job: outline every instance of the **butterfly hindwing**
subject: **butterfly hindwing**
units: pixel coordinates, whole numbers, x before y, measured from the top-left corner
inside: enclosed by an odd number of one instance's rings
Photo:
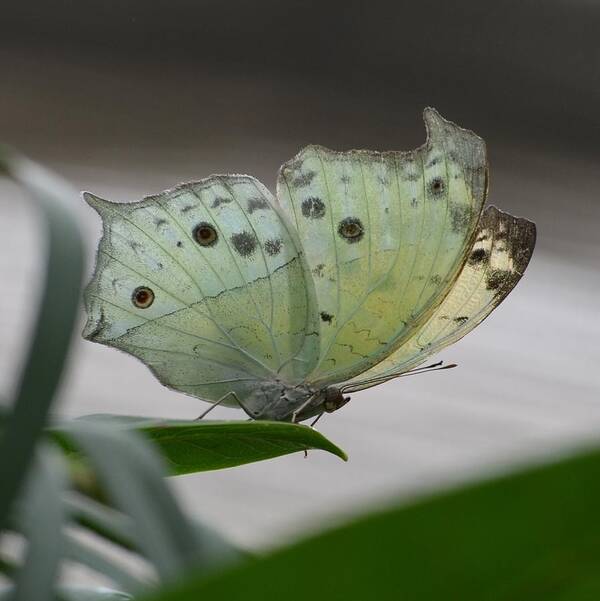
[[[89,339],[116,347],[142,359],[166,386],[209,400],[216,400],[232,390],[243,397],[259,381],[283,378],[291,382],[301,382],[317,358],[318,324],[315,319],[314,292],[296,235],[269,192],[254,178],[247,176],[212,176],[199,182],[185,185],[138,202],[125,204],[108,202],[87,193],[86,199],[103,217],[104,234],[99,246],[95,276],[84,294],[89,318],[83,335]],[[145,308],[134,295],[141,288],[145,304],[151,294],[152,301]]]
[[[297,228],[314,279],[321,327],[319,361],[309,378],[312,383],[323,384],[342,381],[368,369],[391,353],[415,332],[445,296],[466,259],[486,193],[487,167],[484,142],[474,134],[442,119],[433,109],[427,109],[424,114],[429,138],[424,146],[412,152],[331,151],[320,146],[309,146],[281,168],[278,181],[278,198]]]
[[[416,335],[404,344],[385,360],[349,383],[346,388],[350,392],[366,388],[389,377],[403,373],[419,365],[428,357],[460,339],[480,323],[503,301],[520,279],[526,268],[534,248],[536,235],[535,225],[526,219],[514,217],[490,205],[484,212],[480,221],[475,241],[466,263],[451,290],[443,301]]]

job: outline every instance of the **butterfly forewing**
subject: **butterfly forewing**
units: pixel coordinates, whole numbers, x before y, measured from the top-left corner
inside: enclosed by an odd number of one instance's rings
[[[100,243],[95,275],[86,292],[86,303],[89,316],[84,335],[90,339],[117,347],[143,359],[167,386],[213,401],[228,392],[237,391],[244,396],[255,380],[272,380],[280,377],[291,382],[301,382],[315,362],[318,325],[315,321],[314,292],[294,232],[264,186],[249,176],[213,176],[200,182],[188,184],[136,203],[111,203],[87,194],[88,202],[97,209],[104,221],[104,235]],[[143,292],[139,300],[134,294],[141,288]],[[152,302],[148,305],[148,290],[152,293]]]
[[[309,146],[281,168],[278,181],[278,198],[297,228],[314,279],[321,327],[319,361],[308,379],[318,384],[342,381],[366,370],[386,357],[414,334],[445,296],[465,261],[485,197],[487,167],[484,142],[475,135],[444,120],[431,108],[424,112],[428,135],[427,143],[417,151],[380,153],[367,151],[336,152],[317,146]]]

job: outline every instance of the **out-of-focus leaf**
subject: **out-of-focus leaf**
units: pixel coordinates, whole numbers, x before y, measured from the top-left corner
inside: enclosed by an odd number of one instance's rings
[[[50,601],[53,597],[53,589],[64,546],[64,539],[62,531],[66,516],[61,496],[66,484],[65,472],[61,457],[47,446],[39,456],[39,460],[31,472],[26,484],[15,522],[18,530],[27,537],[26,553],[22,566],[15,575],[16,584],[13,596],[13,601]]]
[[[177,475],[226,468],[268,459],[292,453],[312,449],[324,450],[346,460],[346,453],[314,429],[302,425],[279,422],[255,421],[188,421],[160,420],[129,416],[96,415],[83,418],[87,421],[101,421],[119,425],[125,428],[139,431],[156,445],[167,462],[172,475]],[[72,445],[65,439],[59,426],[50,430],[66,449],[74,450]]]
[[[90,530],[102,537],[128,550],[134,549],[135,533],[135,524],[130,517],[109,507],[77,493],[71,493],[64,501],[72,519],[81,526]]]
[[[78,200],[78,195],[60,179],[38,165],[12,152],[4,147],[0,147],[0,174],[9,176],[26,189],[42,213],[47,235],[45,278],[31,343],[11,412],[6,421],[0,440],[0,526],[5,522],[10,507],[26,475],[33,453],[34,447],[43,427],[48,410],[61,376],[77,313],[83,266],[83,249],[78,226],[73,216],[72,208]]]
[[[133,601],[134,597],[124,592],[103,587],[99,588],[94,588],[76,587],[61,587],[59,591],[62,601]]]
[[[143,581],[134,576],[125,568],[120,565],[119,560],[114,561],[100,553],[95,549],[83,544],[72,536],[68,534],[65,538],[66,546],[65,557],[72,560],[77,563],[85,565],[113,582],[128,593],[133,593],[137,591],[141,591],[150,586],[150,582]]]
[[[264,559],[256,559],[204,580],[196,579],[172,591],[151,597],[153,601],[194,601],[201,599],[236,601],[251,599],[286,601],[326,600],[431,601],[449,600],[472,601],[589,601],[598,599],[600,566],[600,451],[582,453],[546,466],[533,468],[368,516],[347,525],[273,553]]]
[[[65,425],[62,431],[88,458],[96,471],[103,488],[116,506],[133,520],[134,546],[152,562],[162,580],[172,579],[181,574],[184,569],[193,565],[198,572],[205,572],[238,557],[238,552],[211,529],[192,526],[182,513],[167,487],[163,478],[166,472],[158,454],[137,432],[121,429],[100,420],[76,420]]]
[[[55,598],[59,601],[134,601],[134,597],[124,592],[111,589],[104,587],[89,588],[83,587],[66,587],[59,587]],[[10,587],[0,591],[0,601],[12,601],[14,592],[14,587]]]
[[[134,597],[124,592],[103,587],[99,588],[71,587],[61,587],[59,590],[61,598],[65,601],[133,601]]]

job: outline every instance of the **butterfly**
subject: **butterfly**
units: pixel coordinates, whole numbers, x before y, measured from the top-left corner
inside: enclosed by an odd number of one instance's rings
[[[479,136],[442,118],[433,108],[423,111],[428,138],[423,146],[408,152],[357,150],[339,152],[315,145],[306,147],[279,169],[276,198],[256,179],[247,175],[215,175],[130,203],[115,203],[84,192],[84,199],[101,215],[103,226],[94,275],[83,294],[88,318],[83,334],[86,339],[118,348],[142,360],[165,386],[209,402],[243,409],[254,419],[300,421],[340,409],[349,399],[348,395],[412,372],[430,356],[473,330],[510,292],[524,273],[535,245],[536,225],[491,206],[483,209],[489,185],[485,143]]]

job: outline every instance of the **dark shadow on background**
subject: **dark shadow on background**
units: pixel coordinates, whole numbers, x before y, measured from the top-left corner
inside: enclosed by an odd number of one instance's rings
[[[25,50],[43,59],[49,52],[59,52],[65,60],[81,63],[102,59],[118,72],[121,62],[134,63],[160,82],[161,74],[173,68],[188,70],[192,79],[211,69],[244,77],[274,78],[293,82],[308,78],[326,83],[315,86],[313,104],[334,87],[347,97],[376,99],[374,107],[401,105],[403,111],[417,115],[427,103],[441,108],[459,123],[468,123],[477,130],[492,126],[518,138],[596,151],[599,122],[600,80],[598,34],[600,27],[600,4],[584,0],[499,0],[484,3],[480,0],[395,2],[349,0],[328,2],[275,1],[245,2],[163,0],[150,2],[90,0],[86,2],[4,3],[0,23],[0,38],[5,57],[3,70],[11,70],[5,56]]]

